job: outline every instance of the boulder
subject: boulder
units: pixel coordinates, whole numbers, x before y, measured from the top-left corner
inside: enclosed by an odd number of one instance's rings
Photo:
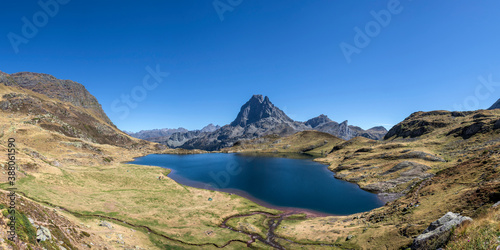
[[[452,229],[462,225],[463,223],[468,221],[472,221],[472,219],[468,217],[462,216],[456,213],[448,212],[444,216],[437,220],[431,223],[427,229],[413,241],[411,249],[436,249],[445,245],[449,239]]]
[[[37,241],[40,242],[44,241],[51,240],[52,237],[50,232],[48,228],[41,226],[40,225],[37,229]]]
[[[106,228],[111,229],[114,227],[111,225],[112,224],[108,222],[103,220],[104,221],[100,221],[98,225],[104,227],[108,227]]]

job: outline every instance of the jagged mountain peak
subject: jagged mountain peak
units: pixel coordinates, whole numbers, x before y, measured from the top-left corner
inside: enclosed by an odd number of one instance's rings
[[[237,126],[245,127],[245,126],[259,121],[266,118],[274,118],[278,122],[293,122],[293,120],[287,116],[284,112],[272,104],[267,96],[257,95],[253,95],[248,102],[245,103],[241,108],[239,113],[237,117],[230,125],[234,127]]]

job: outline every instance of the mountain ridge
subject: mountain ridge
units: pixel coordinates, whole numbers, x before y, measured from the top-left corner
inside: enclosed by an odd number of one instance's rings
[[[30,90],[64,102],[69,102],[78,107],[82,107],[92,112],[97,116],[110,125],[116,127],[105,113],[103,110],[101,105],[95,97],[91,94],[88,91],[82,84],[69,80],[62,80],[48,74],[28,72],[21,72],[10,74],[2,72],[0,75],[0,83],[6,86],[17,86],[23,89],[28,89]]]
[[[200,134],[196,135],[178,147],[188,149],[219,150],[226,147],[230,147],[240,140],[249,140],[272,134],[280,136],[288,136],[301,131],[310,130],[316,130],[320,132],[325,132],[346,140],[359,136],[363,136],[371,139],[380,140],[385,134],[386,130],[382,127],[375,127],[370,130],[364,130],[359,127],[348,125],[348,121],[338,123],[333,121],[323,114],[304,122],[295,121],[289,117],[280,109],[273,104],[267,96],[259,95],[253,95],[241,108],[235,120],[229,124],[224,126],[218,130],[207,134]]]

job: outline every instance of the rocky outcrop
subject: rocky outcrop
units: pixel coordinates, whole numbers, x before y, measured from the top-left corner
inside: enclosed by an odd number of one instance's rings
[[[449,239],[451,234],[451,229],[461,226],[465,222],[471,222],[473,219],[451,212],[447,212],[444,216],[437,220],[431,223],[427,229],[413,241],[411,248],[415,250],[426,249],[436,249],[445,245]]]
[[[49,229],[45,227],[41,226],[39,226],[38,225],[36,234],[37,234],[36,238],[38,242],[42,242],[45,241],[53,239]]]
[[[414,113],[398,124],[391,128],[384,138],[385,139],[410,138],[414,138],[430,134],[436,132],[446,136],[453,135],[457,137],[459,136],[465,139],[469,139],[477,134],[483,134],[487,133],[493,129],[497,129],[494,123],[498,120],[493,120],[497,115],[496,111],[482,110],[476,111],[458,112],[442,111],[420,112]],[[460,119],[460,123],[456,122]]]

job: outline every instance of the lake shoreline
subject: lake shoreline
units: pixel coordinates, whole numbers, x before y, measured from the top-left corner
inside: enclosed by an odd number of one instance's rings
[[[230,195],[237,195],[244,198],[249,200],[259,205],[264,207],[281,211],[284,213],[300,213],[304,214],[308,217],[314,217],[337,216],[345,216],[365,212],[371,211],[371,210],[382,206],[386,203],[377,196],[377,201],[373,200],[374,198],[370,198],[366,201],[372,200],[371,202],[376,202],[370,204],[379,204],[377,205],[367,205],[370,206],[374,206],[374,207],[365,211],[361,211],[345,212],[346,209],[350,206],[354,206],[354,210],[359,210],[356,204],[360,202],[360,206],[367,206],[366,203],[364,204],[358,200],[359,201],[352,201],[358,199],[365,199],[363,197],[369,198],[365,195],[358,196],[357,191],[353,191],[354,187],[344,186],[346,185],[342,183],[347,183],[351,184],[356,187],[356,189],[362,190],[363,192],[370,193],[376,195],[370,192],[360,189],[358,185],[342,180],[338,179],[334,177],[334,173],[323,162],[318,162],[314,160],[316,158],[310,157],[305,158],[301,155],[299,159],[320,164],[325,168],[319,172],[315,172],[315,176],[320,175],[325,178],[331,178],[342,182],[341,184],[330,184],[334,186],[324,189],[321,185],[319,186],[320,190],[326,190],[326,193],[327,194],[318,195],[314,193],[319,191],[314,191],[311,193],[312,190],[308,187],[302,190],[310,190],[310,191],[303,191],[306,192],[310,192],[305,197],[303,192],[302,194],[302,196],[298,195],[297,200],[306,199],[303,201],[295,201],[291,203],[302,204],[324,204],[322,205],[312,205],[312,207],[317,207],[318,209],[299,207],[301,206],[290,206],[276,205],[269,202],[264,199],[257,198],[246,191],[242,189],[234,188],[216,188],[220,185],[210,185],[215,183],[206,180],[204,181],[197,181],[181,174],[177,173],[178,169],[172,168],[167,165],[158,164],[158,162],[137,163],[137,158],[133,161],[127,163],[130,164],[147,165],[160,167],[172,170],[168,175],[169,178],[173,180],[179,184],[201,189],[210,190],[226,193]],[[273,157],[268,154],[263,155],[255,154],[251,154],[258,159],[271,159],[271,161],[282,158],[287,159],[297,157]],[[333,199],[335,199],[335,193],[339,194],[341,191],[341,197],[346,196],[340,200],[336,203],[329,198],[325,197],[325,195],[331,193]],[[273,173],[278,175],[277,179],[273,180],[267,180],[266,185],[270,183],[275,186],[276,185],[275,180],[279,180],[282,179],[283,175],[279,175],[281,173],[277,169],[278,173]],[[294,191],[290,191],[286,196],[271,194],[275,197],[282,197],[277,200],[289,199],[290,195],[294,195]],[[321,200],[316,199],[316,201],[312,203],[307,203],[307,199],[315,199],[309,197],[311,194],[317,195],[316,197],[324,197],[319,199]],[[233,153],[220,153],[220,155],[236,155],[240,157],[249,157],[245,154]],[[324,212],[320,207],[322,206],[330,210],[344,211],[340,213]],[[286,184],[286,180],[281,186],[285,187],[286,186],[292,187],[296,184],[294,182]],[[185,154],[180,155],[176,154],[154,154],[159,160],[158,156],[163,155],[170,155],[185,156]],[[187,160],[185,159],[179,158],[176,163],[178,164],[182,164]],[[306,168],[307,173],[310,166],[306,163],[305,167],[303,166],[300,168]],[[324,174],[322,171],[332,173],[331,177],[327,177],[329,176]],[[262,192],[268,193],[267,189],[262,190],[259,186],[261,192],[260,196],[262,196]],[[332,209],[333,207],[337,207],[340,205],[345,207],[337,209]],[[344,188],[348,188],[345,191],[347,196],[343,195],[342,194]],[[266,171],[265,175],[270,174],[269,169],[265,168],[267,172]],[[334,187],[340,188],[340,191],[331,191],[335,189]],[[210,155],[208,154],[196,154],[196,153],[192,155]],[[323,180],[319,180],[319,183],[325,182],[324,178]],[[242,178],[241,175],[238,177],[230,177],[233,178]],[[255,178],[255,176],[251,177],[242,177],[245,178]],[[283,168],[283,166],[278,164],[279,168]],[[194,171],[185,169],[181,171]],[[310,185],[311,182],[303,181]],[[285,180],[287,177],[287,173],[285,173]],[[272,187],[273,192],[277,191]],[[205,174],[205,178],[207,178],[208,174]],[[258,181],[256,185],[261,185]],[[352,198],[349,194],[354,195]],[[254,161],[253,157],[250,161]],[[216,168],[214,171],[218,173]],[[274,179],[270,175],[269,178]],[[225,163],[221,165],[228,165]],[[303,188],[297,187],[301,190]],[[258,163],[257,166],[261,167]],[[232,159],[230,156],[228,159]],[[245,161],[249,161],[247,158]],[[303,177],[297,177],[301,179]],[[331,205],[327,205],[330,203]],[[220,164],[221,162],[217,163]]]

